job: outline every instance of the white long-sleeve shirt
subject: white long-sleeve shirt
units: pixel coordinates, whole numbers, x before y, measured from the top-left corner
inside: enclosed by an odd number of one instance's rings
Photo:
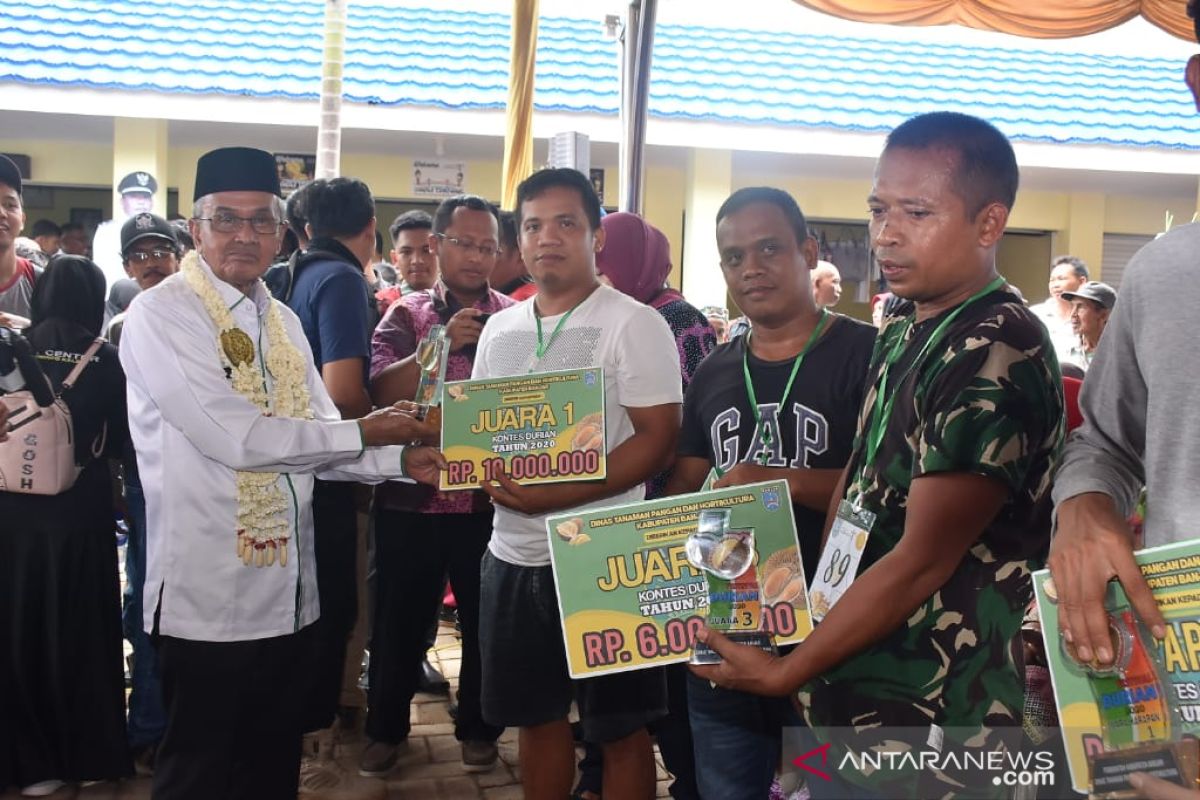
[[[299,320],[290,309],[272,299],[260,281],[250,298],[215,278],[213,283],[232,311],[236,324],[254,340],[256,358],[263,367],[267,346],[266,313],[272,302],[280,309],[290,341],[304,354],[314,420],[267,416],[231,386],[220,361],[217,327],[181,274],[136,297],[124,324],[120,354],[126,376],[131,435],[136,449],[147,514],[147,564],[144,619],[149,632],[157,621],[160,634],[199,641],[240,641],[290,634],[317,620],[319,613],[313,542],[312,492],[314,478],[374,482],[402,477],[402,446],[364,448],[357,422],[342,421],[317,372]],[[277,472],[284,495],[290,499],[287,566],[249,567],[238,557],[236,539],[236,470]]]

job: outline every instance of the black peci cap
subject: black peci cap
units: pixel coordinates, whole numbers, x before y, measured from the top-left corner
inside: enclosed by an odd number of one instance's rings
[[[200,157],[197,163],[197,170],[193,201],[213,193],[236,191],[261,191],[281,196],[275,157],[271,154],[255,148],[237,147],[227,147],[211,151]]]

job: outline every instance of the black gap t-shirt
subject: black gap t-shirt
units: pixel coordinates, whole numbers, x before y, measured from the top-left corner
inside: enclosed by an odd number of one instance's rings
[[[785,403],[782,397],[795,359],[771,363],[750,355],[749,367],[764,425],[771,429],[773,447],[767,448],[766,467],[809,469],[840,469],[846,464],[852,448],[876,331],[873,326],[839,315],[832,318],[829,328],[806,355]],[[755,433],[755,418],[746,389],[743,370],[746,336],[741,336],[715,349],[698,368],[685,395],[678,455],[704,458],[726,472],[745,460],[759,463],[764,447]],[[825,513],[793,503],[806,578],[810,580],[819,558]]]

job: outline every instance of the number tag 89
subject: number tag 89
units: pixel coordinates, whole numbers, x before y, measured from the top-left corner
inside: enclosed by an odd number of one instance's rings
[[[838,512],[820,558],[809,593],[810,609],[814,622],[818,622],[825,617],[833,606],[855,579],[875,518],[874,513],[844,500],[839,503]]]

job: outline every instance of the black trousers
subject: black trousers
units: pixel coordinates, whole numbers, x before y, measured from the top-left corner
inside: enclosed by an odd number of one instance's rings
[[[478,639],[480,562],[491,535],[492,512],[456,514],[429,514],[379,510],[376,517],[375,560],[375,608],[369,676],[367,734],[373,740],[396,744],[408,736],[410,725],[410,703],[417,689],[418,667],[425,653],[428,624],[443,596],[445,577],[448,573],[457,600],[462,639],[462,657],[459,679],[459,709],[454,733],[460,741],[477,740],[494,741],[503,730],[483,722],[480,707],[481,672]]]
[[[268,639],[234,642],[202,642],[162,636],[157,641],[167,725],[157,756],[152,795],[155,800],[296,800],[301,746],[301,709],[297,703],[307,679],[306,659],[311,652],[313,625],[297,633]]]
[[[310,684],[302,696],[303,709],[302,726],[304,732],[321,730],[333,724],[340,700],[347,647],[357,617],[357,530],[356,483],[316,481],[314,487],[313,500],[314,542],[320,610],[320,617],[313,627],[313,652],[310,658]]]

